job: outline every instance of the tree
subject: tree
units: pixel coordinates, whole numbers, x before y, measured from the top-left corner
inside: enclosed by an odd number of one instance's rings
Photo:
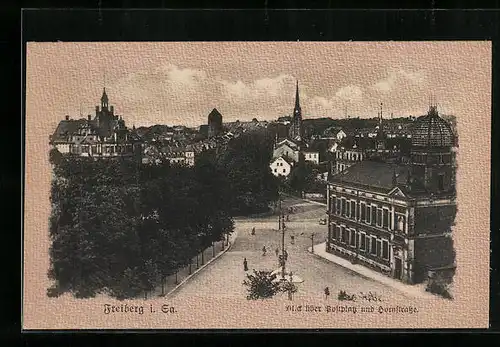
[[[276,181],[269,168],[269,164],[272,146],[272,139],[269,132],[265,131],[254,131],[242,135],[230,141],[227,149],[219,162],[222,171],[226,173],[231,193],[232,215],[242,215],[267,211],[269,207],[269,203],[276,200],[278,195],[278,188]]]
[[[274,297],[281,289],[279,281],[276,281],[276,275],[271,273],[270,271],[258,271],[254,270],[252,274],[247,274],[247,279],[243,283],[247,288],[248,292],[247,299],[250,300],[264,299]]]
[[[234,227],[231,215],[231,188],[215,159],[210,156],[196,164],[194,168],[170,166],[169,162],[162,162],[156,165],[144,165],[133,159],[102,160],[74,157],[57,157],[57,153],[51,152],[54,174],[51,187],[51,198],[52,210],[49,222],[49,232],[52,242],[50,250],[51,262],[49,276],[54,282],[54,286],[48,290],[48,296],[56,296],[68,291],[78,297],[90,297],[103,292],[119,299],[132,298],[150,291],[160,284],[164,284],[165,277],[190,263],[193,256],[232,232]]]

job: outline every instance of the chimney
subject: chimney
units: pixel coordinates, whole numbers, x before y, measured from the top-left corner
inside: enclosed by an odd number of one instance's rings
[[[69,120],[69,115],[66,115],[65,118],[65,120]]]
[[[88,115],[88,119],[90,122],[91,119],[91,115]]]

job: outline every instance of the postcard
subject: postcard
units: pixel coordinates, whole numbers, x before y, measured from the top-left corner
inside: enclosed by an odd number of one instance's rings
[[[109,329],[262,329],[487,328],[489,319],[489,250],[492,46],[488,41],[430,41],[422,42],[27,42],[26,60],[25,158],[23,256],[23,330]]]

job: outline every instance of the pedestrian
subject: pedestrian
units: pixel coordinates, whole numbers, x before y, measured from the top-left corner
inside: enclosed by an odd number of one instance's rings
[[[324,291],[325,295],[325,300],[327,300],[330,294],[329,287],[325,287]]]
[[[278,246],[275,250],[275,253],[278,258],[279,253],[279,249]]]
[[[289,221],[289,214],[287,214],[286,217],[286,221]]]
[[[263,255],[264,256],[265,256],[267,251],[265,246],[264,245],[262,249]]]
[[[291,243],[293,246],[294,242],[294,235],[289,236],[291,237]]]
[[[291,271],[289,275],[290,275],[290,282],[293,282],[293,275]]]
[[[284,251],[284,260],[287,261],[288,257],[288,253],[285,249]]]
[[[245,273],[247,270],[248,272],[248,265],[247,260],[245,257],[243,263]]]
[[[251,235],[255,235],[255,227],[253,227],[251,233]]]

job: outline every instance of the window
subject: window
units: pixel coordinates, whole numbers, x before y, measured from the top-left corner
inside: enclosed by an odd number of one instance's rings
[[[341,208],[341,199],[337,199],[336,202],[336,214],[340,214]]]
[[[366,219],[366,205],[365,203],[361,203],[360,206],[360,215],[361,215],[360,217],[361,221],[365,221]]]
[[[366,207],[366,221],[367,223],[371,223],[371,208],[368,204]]]
[[[396,212],[395,217],[395,229],[398,231],[404,231],[405,217],[404,215],[398,214]]]
[[[346,201],[346,217],[349,217],[350,215],[350,205],[351,207],[350,201]]]
[[[439,176],[438,174],[438,189],[440,190],[444,190],[444,174],[440,174]]]
[[[385,228],[389,228],[389,211],[387,209],[383,209],[383,227]]]
[[[377,243],[377,256],[380,257],[381,257],[381,249],[382,244],[381,240],[378,240]]]
[[[341,239],[341,230],[340,226],[337,226],[335,230],[336,238],[335,236],[336,240],[340,241]]]
[[[346,212],[346,200],[344,199],[342,199],[341,212],[342,215],[344,216]]]
[[[329,227],[331,231],[330,233],[331,237],[331,239],[334,239],[335,240],[337,235],[336,234],[336,226],[337,225],[333,224]]]
[[[372,255],[376,255],[377,253],[376,246],[377,248],[377,242],[376,237],[371,237],[371,243],[370,252]]]
[[[335,196],[331,196],[330,199],[330,213],[334,213],[335,212],[336,202],[336,198]]]
[[[387,240],[384,240],[383,243],[382,251],[382,255],[383,259],[389,260],[389,245]]]
[[[382,226],[382,210],[383,209],[379,208],[377,210],[377,224],[378,226]]]
[[[360,234],[360,249],[363,251],[367,250],[366,249],[366,235],[364,234]]]
[[[372,211],[371,220],[371,224],[375,225],[377,222],[377,208],[374,206],[372,206],[371,211]]]
[[[281,170],[283,171],[284,174],[286,171],[286,169]]]
[[[277,169],[274,169],[275,174],[277,171]]]
[[[351,214],[350,212],[351,218],[355,219],[356,217],[356,203],[355,201],[351,201]]]
[[[345,227],[342,226],[341,229],[340,241],[343,243],[346,243],[347,240]]]
[[[350,232],[350,246],[352,247],[356,247],[356,234],[355,230],[352,229]]]

